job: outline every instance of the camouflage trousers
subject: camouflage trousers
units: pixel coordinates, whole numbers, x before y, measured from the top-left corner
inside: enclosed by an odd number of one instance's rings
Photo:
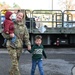
[[[9,75],[20,75],[19,64],[19,59],[22,52],[22,48],[16,49],[10,48],[12,47],[7,47],[8,51],[9,54],[11,59],[12,65],[12,66],[9,72]]]

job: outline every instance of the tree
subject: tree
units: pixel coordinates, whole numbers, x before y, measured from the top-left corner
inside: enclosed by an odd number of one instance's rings
[[[20,6],[18,4],[14,3],[13,4],[13,8],[20,8]]]
[[[67,10],[74,10],[75,8],[75,3],[73,1],[75,0],[59,0],[59,3],[62,9]]]

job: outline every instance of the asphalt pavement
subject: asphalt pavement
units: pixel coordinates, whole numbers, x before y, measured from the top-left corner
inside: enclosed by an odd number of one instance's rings
[[[72,68],[75,64],[75,48],[49,48],[47,49],[46,47],[45,51],[47,55],[47,59],[44,59],[43,57],[43,66],[45,74],[46,75],[71,75],[71,70]],[[19,67],[20,69],[21,75],[30,75],[31,67],[31,54],[25,50],[23,49],[22,55],[21,55],[19,63]],[[9,55],[7,49],[0,49],[0,75],[9,75],[9,70],[11,66],[11,60]],[[35,75],[41,75],[39,73],[38,66],[36,68]]]

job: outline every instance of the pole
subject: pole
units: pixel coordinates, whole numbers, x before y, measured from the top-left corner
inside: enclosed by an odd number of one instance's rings
[[[52,11],[53,9],[53,0],[52,1]]]

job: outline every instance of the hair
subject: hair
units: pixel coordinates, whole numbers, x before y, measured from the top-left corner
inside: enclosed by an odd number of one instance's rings
[[[37,39],[41,39],[42,41],[42,36],[40,35],[36,35],[35,37],[35,41]]]
[[[23,11],[25,10],[18,10],[17,13],[18,14],[19,12],[23,13],[23,19],[25,15],[25,19],[29,18],[28,17],[26,11],[27,10]]]
[[[22,12],[23,14],[23,10],[18,10],[17,13]]]

